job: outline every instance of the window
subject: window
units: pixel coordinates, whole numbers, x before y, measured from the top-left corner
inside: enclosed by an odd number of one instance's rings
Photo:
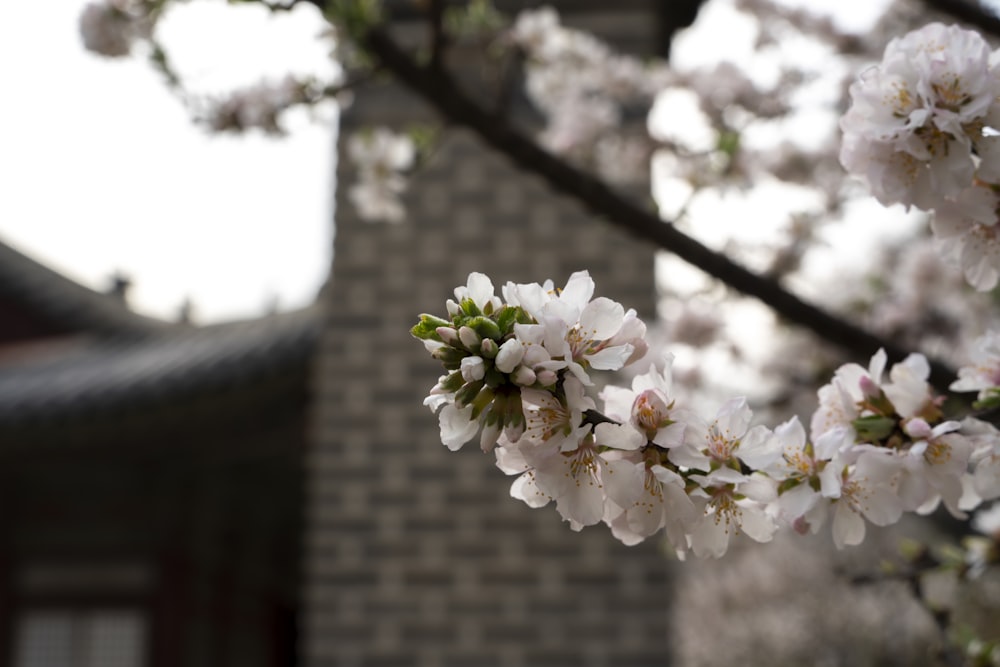
[[[14,667],[145,667],[147,635],[143,616],[137,609],[95,609],[45,609],[25,610],[18,616],[14,640],[15,652]]]

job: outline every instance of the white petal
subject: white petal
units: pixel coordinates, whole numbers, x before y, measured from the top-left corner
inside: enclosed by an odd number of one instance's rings
[[[741,513],[740,528],[746,535],[758,542],[768,542],[772,539],[777,527],[772,520],[763,510],[758,507],[743,507]]]
[[[443,407],[439,414],[439,421],[442,443],[452,451],[456,451],[475,436],[479,428],[478,420],[471,420],[472,406],[459,409],[453,403]]]
[[[475,302],[478,307],[482,308],[485,304],[491,300],[494,295],[494,287],[489,277],[484,274],[478,272],[474,272],[469,274],[468,283],[468,296]]]
[[[647,441],[644,435],[628,424],[622,425],[606,423],[601,423],[594,428],[595,439],[601,445],[622,450],[635,450],[645,445]]]
[[[627,344],[619,346],[609,347],[592,354],[584,355],[591,367],[597,370],[619,370],[625,365],[634,351],[634,347],[630,344]]]
[[[598,297],[592,301],[583,309],[579,319],[580,326],[584,334],[591,340],[599,341],[608,339],[618,333],[622,326],[625,312],[622,305],[605,297]]]
[[[550,502],[551,498],[539,490],[534,482],[534,475],[527,473],[520,475],[512,484],[510,491],[511,497],[522,500],[530,507],[537,508],[545,506]]]
[[[580,271],[572,274],[559,296],[559,300],[575,309],[578,316],[592,296],[595,288],[594,282],[587,271]]]
[[[504,342],[499,349],[495,361],[495,366],[500,372],[507,373],[513,372],[524,356],[525,348],[524,344],[515,337]]]

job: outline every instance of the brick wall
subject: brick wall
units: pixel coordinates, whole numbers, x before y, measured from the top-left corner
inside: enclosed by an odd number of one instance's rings
[[[510,481],[474,443],[453,454],[440,443],[436,417],[420,403],[441,370],[408,331],[420,312],[442,313],[444,301],[472,270],[488,273],[496,284],[553,279],[561,285],[573,270],[590,269],[601,295],[612,297],[650,317],[654,309],[652,249],[589,217],[570,200],[553,195],[540,180],[524,176],[465,132],[449,130],[437,155],[411,184],[408,201],[411,218],[401,225],[364,224],[339,197],[332,277],[323,297],[328,313],[314,380],[318,404],[312,423],[312,444],[307,454],[307,528],[301,653],[303,665],[451,667],[523,667],[666,665],[669,661],[670,564],[656,541],[630,549],[619,545],[602,525],[574,534],[553,509],[532,510],[508,497]],[[399,91],[377,94],[382,116],[362,99],[342,122],[346,125],[385,121],[394,109],[413,113],[415,102]],[[350,182],[349,167],[342,158],[338,181]]]

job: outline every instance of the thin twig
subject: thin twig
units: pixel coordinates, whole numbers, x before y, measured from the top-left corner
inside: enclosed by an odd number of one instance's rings
[[[751,271],[679,231],[675,226],[620,195],[594,176],[570,165],[542,149],[531,139],[477,103],[459,88],[447,72],[420,67],[382,28],[375,27],[364,34],[363,45],[400,82],[425,99],[453,124],[469,129],[524,170],[542,176],[553,189],[572,196],[592,211],[635,235],[671,252],[741,293],[757,298],[783,317],[814,332],[818,336],[864,359],[880,348],[884,348],[891,360],[898,361],[907,356],[908,350],[796,296],[774,281]],[[956,375],[954,370],[939,360],[931,359],[931,382],[940,390],[945,391]]]

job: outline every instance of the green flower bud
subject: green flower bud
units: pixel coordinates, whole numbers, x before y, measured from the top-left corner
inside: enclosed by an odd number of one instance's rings
[[[476,398],[480,391],[486,385],[482,379],[474,382],[467,383],[456,392],[455,401],[456,407],[463,408],[470,404]]]
[[[496,323],[491,319],[487,317],[477,317],[468,322],[468,326],[472,327],[483,339],[490,338],[499,341],[502,336],[500,329]]]

